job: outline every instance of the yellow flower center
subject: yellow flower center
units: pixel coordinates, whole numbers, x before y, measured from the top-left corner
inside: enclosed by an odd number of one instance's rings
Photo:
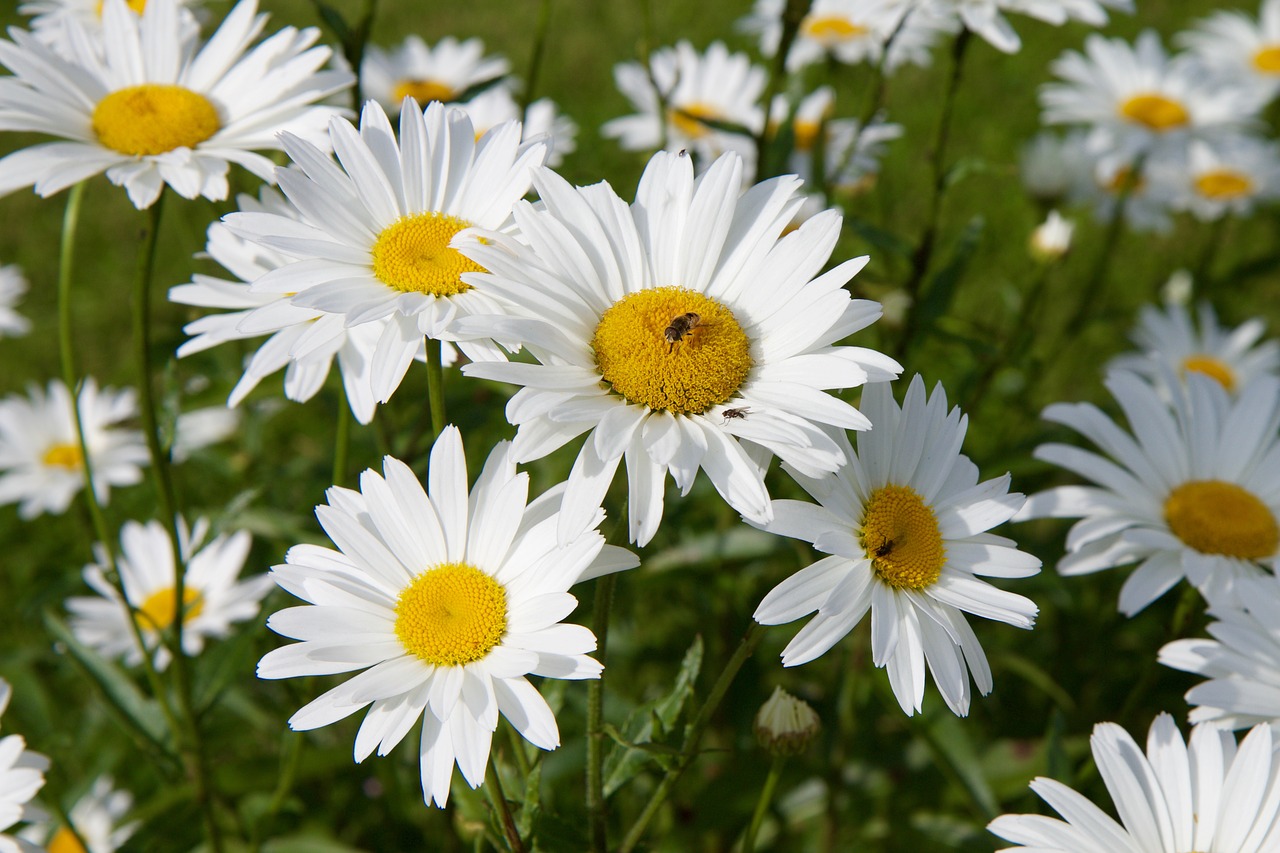
[[[176,590],[171,586],[152,593],[138,609],[138,619],[143,630],[163,631],[170,627],[176,619]],[[199,591],[188,585],[184,589],[183,599],[184,603],[184,625],[200,614],[203,608],[203,597]]]
[[[1195,186],[1198,192],[1207,198],[1215,200],[1227,200],[1250,194],[1253,189],[1253,183],[1247,175],[1231,169],[1219,169],[1204,172],[1195,179]]]
[[[448,245],[454,236],[472,224],[453,216],[435,212],[429,212],[404,217],[384,229],[379,235],[372,249],[374,274],[380,281],[402,292],[416,292],[438,296],[456,295],[470,290],[471,286],[461,280],[462,273],[486,271]]]
[[[43,455],[42,462],[47,466],[64,468],[73,471],[79,471],[83,466],[83,456],[79,445],[75,443],[58,443],[49,447]]]
[[[1263,559],[1274,555],[1280,542],[1280,527],[1270,509],[1257,497],[1236,484],[1217,480],[1187,481],[1171,491],[1164,504],[1164,517],[1172,532],[1188,546],[1202,553],[1223,555],[1243,559]]]
[[[696,414],[732,399],[752,368],[749,339],[729,309],[701,293],[677,287],[661,287],[633,293],[614,304],[601,317],[591,343],[602,378],[629,402],[677,414]]]
[[[1258,50],[1254,55],[1252,61],[1255,68],[1260,71],[1273,74],[1280,73],[1280,45],[1267,45]]]
[[[677,107],[672,107],[669,111],[670,122],[679,133],[688,138],[694,139],[703,137],[710,132],[710,128],[705,124],[703,120],[717,120],[722,117],[719,111],[711,105],[701,102],[696,102]]]
[[[126,0],[126,5],[130,10],[141,16],[145,10],[147,4],[147,0]],[[100,0],[97,4],[97,14],[100,18],[103,12],[104,0]],[[70,836],[74,841],[74,835]],[[78,847],[74,849],[82,849]]]
[[[87,853],[86,849],[81,844],[72,831],[66,826],[61,826],[45,847],[47,853]]]
[[[1145,93],[1132,96],[1122,103],[1119,110],[1121,116],[1156,132],[1163,132],[1183,126],[1189,123],[1189,114],[1183,105],[1163,95],[1155,93]]]
[[[868,28],[839,15],[820,15],[810,14],[803,19],[800,28],[802,34],[829,47],[865,35],[869,32]]]
[[[182,86],[149,83],[124,88],[110,93],[100,101],[93,112],[91,124],[98,141],[106,148],[131,156],[157,155],[183,147],[192,148],[210,138],[220,130],[221,124],[217,109],[207,98]]]
[[[1194,354],[1185,358],[1182,363],[1182,369],[1184,373],[1195,372],[1211,377],[1220,383],[1226,390],[1231,391],[1235,390],[1236,381],[1235,374],[1231,367],[1218,358],[1204,354]]]
[[[454,97],[456,93],[452,86],[435,80],[425,79],[405,79],[396,83],[394,90],[394,97],[397,102],[403,101],[404,97],[411,97],[424,107],[431,101],[450,102]]]
[[[820,123],[808,121],[795,121],[794,126],[794,142],[796,150],[807,151],[812,149],[817,139],[820,129]]]
[[[507,628],[507,605],[505,588],[486,573],[467,563],[445,563],[420,573],[401,593],[396,605],[395,632],[406,651],[435,666],[461,666],[481,660],[500,642]]]
[[[946,555],[941,533],[935,514],[916,491],[909,486],[887,485],[873,491],[865,506],[859,541],[872,561],[872,568],[881,581],[894,588],[918,590],[926,588],[937,581],[946,562]]]

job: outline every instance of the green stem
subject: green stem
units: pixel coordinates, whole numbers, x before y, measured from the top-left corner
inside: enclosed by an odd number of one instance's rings
[[[1229,220],[1233,217],[1228,214],[1222,214],[1210,224],[1205,244],[1202,249],[1192,272],[1194,287],[1201,293],[1209,292],[1209,274],[1216,259],[1219,247],[1223,243]],[[1160,282],[1157,286],[1162,286],[1164,282]]]
[[[532,764],[526,751],[526,742],[513,725],[505,725],[506,729],[517,767],[521,779],[528,780],[532,770]]]
[[[527,119],[527,111],[529,106],[535,99],[536,89],[542,66],[549,27],[551,8],[551,0],[542,0],[539,15],[533,49],[526,78],[525,88],[520,105],[521,116]]]
[[[631,853],[641,841],[648,824],[669,796],[676,783],[695,757],[702,737],[714,714],[740,669],[751,656],[764,636],[765,627],[753,621],[731,658],[721,671],[705,702],[686,730],[685,740],[680,753],[655,790],[641,813],[632,826],[619,849],[620,853]]]
[[[1049,266],[1042,264],[1023,303],[1013,330],[1007,337],[997,356],[988,363],[979,377],[973,390],[963,397],[965,409],[971,413],[976,412],[989,389],[996,373],[1003,365],[1019,363],[1023,354],[1034,338],[1034,328],[1033,321],[1048,279]]]
[[[489,784],[485,786],[489,801],[499,816],[501,827],[509,849],[514,853],[525,853],[526,848],[520,836],[504,792],[495,758],[491,754],[489,767],[488,780]]]
[[[586,807],[588,814],[590,841],[590,850],[594,853],[603,853],[607,848],[606,806],[603,788],[603,765],[604,747],[603,716],[604,680],[602,676],[588,683],[586,722],[587,773],[586,786]],[[603,664],[606,655],[610,613],[617,582],[617,574],[610,574],[597,579],[595,591],[592,628],[597,640],[596,659]]]
[[[768,119],[774,98],[781,89],[781,83],[786,77],[786,59],[804,18],[809,12],[811,0],[787,0],[781,19],[782,30],[763,100],[765,120],[756,138],[757,160],[757,170],[756,181],[772,175],[771,164],[768,159],[769,123]]]
[[[1096,307],[1104,287],[1119,239],[1124,229],[1124,211],[1131,195],[1141,178],[1145,159],[1139,158],[1133,166],[1130,178],[1124,180],[1115,205],[1108,221],[1102,246],[1096,258],[1081,298],[1063,332],[1063,338],[1072,339],[1082,330],[1091,312]]]
[[[351,422],[352,418],[345,396],[337,402],[337,418],[335,430],[335,437],[333,471],[333,484],[340,486],[345,483],[349,457],[350,445]]]
[[[744,838],[741,849],[741,853],[753,853],[758,832],[771,801],[781,774],[781,770],[785,760],[784,755],[775,755],[756,804],[750,824]]]
[[[428,391],[428,398],[433,439],[438,438],[446,423],[446,416],[443,389],[443,371],[441,353],[441,341],[429,337],[426,341]]]

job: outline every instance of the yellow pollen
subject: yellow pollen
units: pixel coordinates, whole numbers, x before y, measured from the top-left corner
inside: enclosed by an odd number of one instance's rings
[[[1271,74],[1280,73],[1280,45],[1268,45],[1258,50],[1254,55],[1252,61],[1256,70]]]
[[[72,831],[67,826],[61,826],[45,848],[48,853],[87,853]]]
[[[669,113],[670,122],[679,133],[688,138],[695,139],[707,135],[711,130],[703,120],[718,120],[723,117],[716,108],[703,102],[695,102],[686,105],[670,108]]]
[[[461,666],[481,660],[500,642],[507,629],[507,605],[505,588],[486,573],[467,563],[446,563],[431,568],[418,575],[401,593],[396,605],[395,632],[406,651],[435,666]]]
[[[1219,382],[1227,391],[1234,391],[1236,383],[1235,374],[1231,367],[1218,358],[1204,354],[1194,354],[1185,358],[1182,363],[1182,369],[1184,373],[1194,372],[1208,376]]]
[[[591,343],[602,378],[629,402],[676,414],[699,414],[734,397],[753,366],[748,337],[728,308],[699,292],[669,286],[640,291],[618,301],[601,316]]]
[[[210,138],[220,130],[221,122],[216,107],[202,95],[180,86],[150,83],[125,88],[110,93],[100,101],[93,112],[91,124],[98,141],[106,148],[131,156],[157,155],[183,147],[192,148]]]
[[[1257,497],[1236,484],[1217,480],[1187,481],[1171,491],[1164,504],[1164,517],[1172,532],[1188,546],[1202,553],[1215,554],[1249,560],[1265,559],[1275,554],[1280,541],[1280,527],[1270,509]]]
[[[145,630],[164,631],[172,625],[176,617],[176,591],[172,586],[152,592],[138,609],[139,626]],[[184,589],[183,599],[184,603],[184,624],[188,623],[200,614],[203,608],[203,597],[199,591],[188,585]]]
[[[427,79],[406,79],[398,82],[394,89],[394,98],[396,102],[401,102],[406,97],[411,97],[421,105],[425,107],[430,101],[450,102],[456,94],[454,87],[439,81]]]
[[[810,15],[805,16],[800,28],[802,34],[829,47],[865,35],[869,32],[868,28],[839,15]]]
[[[126,0],[126,5],[130,10],[141,16],[145,10],[147,4],[147,0]],[[100,0],[97,4],[97,14],[100,19],[103,11],[104,0]]]
[[[49,447],[42,457],[43,465],[61,467],[68,470],[77,471],[83,467],[83,457],[79,445],[75,443],[58,443]]]
[[[1218,169],[1204,172],[1195,179],[1195,187],[1202,196],[1214,200],[1229,200],[1250,194],[1253,190],[1253,183],[1247,175],[1231,169]]]
[[[1181,104],[1163,95],[1155,93],[1145,93],[1132,96],[1123,102],[1119,109],[1121,116],[1156,132],[1163,132],[1184,126],[1189,123],[1189,114]]]
[[[404,217],[384,229],[379,235],[372,249],[373,269],[376,277],[389,286],[403,292],[416,292],[438,296],[456,295],[470,290],[471,286],[461,280],[462,273],[485,272],[484,268],[471,261],[449,245],[453,237],[472,224],[456,217],[436,212],[429,212]]]
[[[933,511],[916,491],[909,486],[887,485],[873,491],[865,506],[859,541],[871,559],[873,570],[881,581],[897,589],[921,590],[937,582],[946,561],[946,554],[940,529]]]

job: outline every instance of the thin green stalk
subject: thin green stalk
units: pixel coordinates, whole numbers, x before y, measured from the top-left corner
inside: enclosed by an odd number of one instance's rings
[[[1074,338],[1083,328],[1090,314],[1090,309],[1095,308],[1104,287],[1119,239],[1124,229],[1124,211],[1143,171],[1144,159],[1140,157],[1133,166],[1130,177],[1124,181],[1108,221],[1102,246],[1097,255],[1089,277],[1085,279],[1085,288],[1075,310],[1064,329],[1062,336],[1068,339]]]
[[[758,173],[755,179],[759,180],[772,173],[767,159],[769,134],[768,112],[776,95],[781,91],[781,83],[787,77],[786,60],[804,18],[809,12],[811,0],[787,0],[781,19],[782,29],[777,50],[762,102],[766,113],[766,120],[763,124],[756,139]]]
[[[526,742],[513,725],[505,726],[517,767],[521,779],[527,780],[532,771],[532,764],[526,751]]]
[[[744,837],[740,853],[753,853],[759,829],[767,812],[780,777],[782,767],[785,761],[785,755],[774,755],[770,768],[756,804],[750,824]]]
[[[1224,214],[1213,221],[1209,226],[1206,241],[1200,253],[1192,272],[1194,285],[1200,292],[1207,292],[1210,272],[1217,257],[1218,249],[1222,245],[1229,221],[1233,218],[1228,214]],[[1164,285],[1161,281],[1158,286]]]
[[[443,371],[441,353],[441,341],[427,337],[426,343],[428,394],[428,399],[433,439],[438,438],[447,422],[443,389]]]
[[[1027,348],[1034,339],[1034,320],[1048,277],[1050,266],[1042,263],[1024,300],[1013,330],[1007,337],[997,356],[989,362],[979,377],[973,390],[964,396],[964,404],[967,411],[976,412],[989,389],[996,373],[1004,365],[1018,363]]]
[[[753,621],[733,655],[721,671],[706,700],[686,730],[685,739],[680,753],[655,790],[641,813],[628,832],[622,844],[618,849],[622,853],[631,853],[640,842],[649,823],[666,800],[681,776],[696,756],[701,739],[714,714],[740,669],[751,656],[764,636],[765,627]]]
[[[587,772],[585,798],[589,824],[590,848],[593,853],[603,853],[607,848],[606,806],[603,788],[603,764],[604,748],[603,715],[604,682],[603,673],[601,677],[588,683],[586,724]],[[595,591],[592,628],[597,640],[596,659],[603,663],[606,654],[610,613],[617,582],[617,574],[609,574],[597,579]]]
[[[350,449],[351,417],[350,409],[344,396],[337,404],[337,418],[335,430],[334,458],[332,484],[341,486],[345,483]]]
[[[551,8],[551,0],[542,0],[536,31],[533,49],[530,59],[523,96],[520,103],[521,115],[527,118],[527,111],[530,104],[536,98],[536,89],[542,66],[549,27]]]
[[[525,853],[526,848],[520,836],[503,789],[495,757],[491,752],[488,777],[489,784],[485,785],[486,793],[491,804],[498,814],[503,834],[509,849],[513,853]]]

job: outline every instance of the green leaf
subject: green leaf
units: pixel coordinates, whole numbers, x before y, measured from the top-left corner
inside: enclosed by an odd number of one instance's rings
[[[962,725],[959,719],[948,713],[939,713],[920,720],[918,724],[941,769],[960,783],[977,810],[988,820],[993,819],[1000,813],[999,804],[986,778],[968,727]]]
[[[966,226],[957,239],[948,262],[930,278],[918,312],[920,338],[926,337],[932,326],[949,310],[960,283],[968,269],[985,227],[985,218],[976,215]]]
[[[605,796],[609,797],[637,774],[648,761],[658,759],[657,752],[671,753],[677,751],[668,745],[654,743],[656,737],[672,730],[690,697],[702,664],[704,649],[702,639],[699,634],[685,654],[671,691],[665,696],[636,708],[629,717],[620,736],[613,735],[617,745],[606,758],[604,790]]]
[[[850,216],[845,218],[843,225],[856,235],[870,244],[872,248],[884,253],[892,255],[902,259],[909,259],[912,255],[914,250],[910,242],[895,234],[856,217]]]
[[[262,845],[261,849],[262,853],[363,853],[363,849],[350,846],[329,838],[317,835],[298,834],[269,840]]]
[[[318,15],[327,27],[331,29],[338,41],[345,45],[351,40],[352,33],[344,17],[333,7],[319,0],[312,1]]]

